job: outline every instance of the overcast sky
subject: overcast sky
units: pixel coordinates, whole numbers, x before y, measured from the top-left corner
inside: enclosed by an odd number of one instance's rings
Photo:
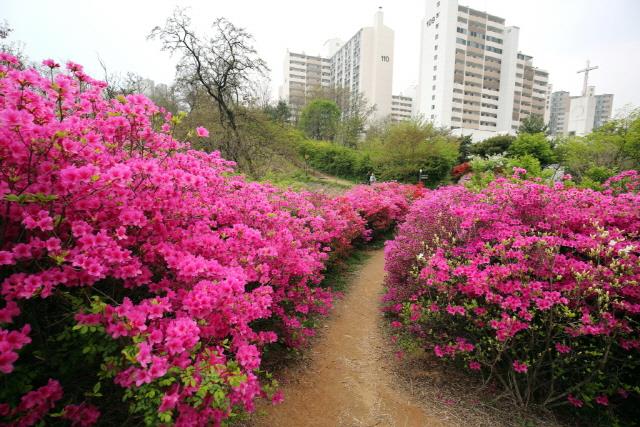
[[[0,18],[6,19],[15,30],[12,39],[24,41],[27,55],[35,61],[51,57],[58,60],[71,60],[83,64],[90,74],[100,78],[101,72],[97,59],[99,54],[111,71],[132,71],[158,82],[170,83],[174,75],[174,63],[166,53],[160,51],[157,42],[146,41],[146,36],[153,26],[162,24],[177,4],[190,7],[194,21],[202,31],[217,17],[223,16],[254,34],[257,50],[270,66],[274,98],[282,79],[282,62],[286,48],[311,54],[319,53],[325,40],[334,37],[349,39],[360,27],[371,25],[376,8],[383,5],[386,24],[395,30],[394,92],[398,92],[417,82],[418,70],[420,21],[424,11],[424,0],[326,0],[316,1],[290,0],[108,0],[0,0]],[[576,71],[583,67],[587,59],[601,68],[591,73],[590,84],[596,85],[596,93],[615,93],[614,111],[627,104],[640,105],[640,0],[467,0],[460,3],[505,18],[508,25],[520,26],[520,50],[533,56],[535,65],[549,71],[554,90],[567,90],[576,95],[581,91],[582,81]]]

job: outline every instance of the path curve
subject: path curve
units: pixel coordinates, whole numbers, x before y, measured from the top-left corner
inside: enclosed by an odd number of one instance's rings
[[[384,259],[383,250],[376,250],[367,260],[351,283],[344,299],[337,303],[325,328],[325,332],[311,350],[310,362],[295,374],[286,376],[289,382],[282,386],[286,401],[278,406],[266,408],[265,413],[255,418],[254,427],[308,427],[364,426],[407,427],[444,426],[442,422],[429,417],[420,406],[396,384],[388,383],[391,377],[389,364],[394,362],[392,350],[386,345],[381,333],[381,315],[379,309],[379,299],[383,289],[384,269]]]

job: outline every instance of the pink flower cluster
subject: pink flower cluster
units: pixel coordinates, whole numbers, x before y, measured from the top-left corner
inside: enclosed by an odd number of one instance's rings
[[[609,181],[610,188],[616,183],[626,183],[615,191],[598,192],[567,187],[562,184],[550,186],[514,178],[497,180],[477,194],[461,186],[445,187],[429,193],[413,204],[394,241],[388,242],[386,248],[387,291],[384,297],[384,310],[391,315],[395,333],[416,341],[439,357],[448,358],[500,381],[521,405],[538,402],[551,407],[561,404],[581,406],[583,401],[605,405],[609,402],[638,399],[640,352],[640,198],[633,183],[638,172],[630,171]],[[462,349],[460,342],[470,344]]]
[[[413,186],[408,186],[393,182],[385,182],[368,186],[364,185],[355,187],[346,194],[346,198],[350,205],[354,207],[367,222],[368,226],[375,232],[382,232],[390,229],[396,224],[403,220],[412,201],[420,197],[427,191],[422,188]]]
[[[59,72],[54,61],[43,62],[52,71],[47,78],[33,69],[22,69],[15,58],[2,53],[0,63],[0,372],[10,375],[20,363],[19,353],[30,350],[30,341],[47,333],[47,325],[40,325],[37,334],[24,319],[36,302],[69,294],[84,304],[72,313],[67,303],[56,305],[61,319],[76,319],[68,326],[100,332],[103,340],[116,342],[117,348],[104,363],[100,374],[128,390],[126,396],[137,401],[156,395],[144,415],[149,423],[174,422],[178,425],[218,425],[236,410],[252,410],[255,398],[266,395],[259,379],[263,347],[278,340],[290,346],[301,346],[313,332],[313,318],[326,314],[332,304],[332,292],[320,286],[327,263],[350,250],[353,241],[368,237],[367,221],[379,228],[397,221],[407,207],[410,190],[395,184],[355,189],[343,197],[280,190],[268,185],[249,182],[230,173],[233,165],[216,154],[196,151],[171,137],[176,117],[160,109],[142,95],[104,99],[105,84],[88,77],[77,64],[67,63],[67,72]],[[31,426],[62,400],[62,385],[53,379],[46,387],[27,393],[17,405],[1,405],[0,421]],[[62,415],[76,425],[90,425],[99,418],[99,410],[90,403],[66,400]],[[197,128],[197,136],[208,137],[207,129]]]

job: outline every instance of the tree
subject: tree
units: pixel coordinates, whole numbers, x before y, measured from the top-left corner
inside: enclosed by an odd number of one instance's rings
[[[518,134],[518,136],[508,148],[507,152],[510,157],[521,157],[526,155],[530,155],[538,160],[542,166],[545,166],[552,163],[555,157],[550,143],[543,133],[537,133],[533,134],[525,133]]]
[[[408,120],[397,123],[390,123],[382,132],[380,137],[370,138],[364,148],[370,151],[372,158],[380,177],[384,180],[397,180],[407,182],[416,182],[420,169],[428,178],[426,184],[432,187],[448,178],[452,167],[456,164],[458,156],[458,141],[444,133],[434,128],[432,124],[416,120]]]
[[[364,133],[371,116],[375,111],[375,107],[370,105],[364,94],[357,92],[352,92],[349,88],[337,87],[326,88],[318,86],[312,89],[310,97],[311,100],[322,99],[328,99],[334,101],[337,105],[341,112],[340,120],[338,126],[336,138],[337,142],[345,146],[353,148],[357,146],[361,138]]]
[[[264,108],[265,113],[274,121],[282,124],[288,122],[291,117],[291,111],[288,105],[285,101],[281,100],[274,106],[270,104]]]
[[[125,96],[127,95],[143,93],[148,93],[154,88],[150,86],[153,82],[133,72],[127,72],[124,76],[118,73],[113,73],[109,72],[106,65],[99,56],[98,58],[99,63],[103,71],[103,80],[108,84],[104,91],[108,99],[113,99],[121,95]]]
[[[225,18],[218,18],[212,23],[213,34],[204,38],[193,30],[191,20],[183,9],[177,8],[162,27],[157,26],[151,32],[148,38],[161,40],[162,50],[181,55],[177,67],[177,78],[184,86],[193,88],[198,93],[205,93],[218,109],[218,120],[227,134],[223,136],[220,147],[224,155],[244,166],[253,174],[253,160],[249,147],[244,146],[238,127],[237,116],[242,107],[242,102],[252,96],[253,82],[268,72],[267,64],[260,58],[252,44],[253,36],[243,29],[235,26]]]
[[[524,134],[522,133],[530,134],[534,134],[541,133],[546,134],[548,130],[548,126],[544,122],[544,118],[541,116],[536,114],[532,114],[523,119],[518,130],[518,134]]]
[[[339,108],[335,102],[327,99],[319,100],[312,101],[304,107],[300,115],[299,124],[300,129],[310,138],[318,140],[334,140],[336,135],[341,112]]]
[[[3,20],[0,24],[0,51],[8,53],[16,57],[20,61],[21,65],[25,63],[27,59],[24,53],[24,43],[17,41],[11,40],[11,34],[14,30],[9,24],[7,20]]]
[[[459,152],[458,163],[463,163],[468,161],[472,152],[473,147],[473,143],[471,135],[465,135],[467,136],[462,136],[458,139],[459,143]]]
[[[470,147],[470,153],[477,156],[486,157],[501,154],[506,152],[516,138],[511,135],[499,135],[489,138]]]
[[[365,130],[368,120],[375,111],[375,107],[370,105],[364,94],[357,92],[352,92],[346,88],[337,92],[336,101],[342,112],[338,135],[338,142],[344,145],[352,148],[357,146]]]
[[[640,168],[640,109],[636,109],[622,117],[619,117],[606,123],[600,128],[586,137],[588,141],[595,142],[605,142],[617,146],[619,150],[616,160],[620,169]]]

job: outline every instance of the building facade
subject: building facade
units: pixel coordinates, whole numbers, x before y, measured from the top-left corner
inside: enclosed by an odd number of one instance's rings
[[[373,119],[384,119],[392,114],[392,88],[394,53],[394,31],[383,24],[383,12],[379,8],[374,17],[374,26],[362,28],[336,51],[331,57],[331,81],[334,87],[348,90],[352,94],[361,93],[369,105],[374,106]]]
[[[406,120],[410,120],[413,116],[413,99],[412,97],[400,94],[400,95],[392,95],[391,121],[397,122]]]
[[[548,73],[535,67],[531,56],[518,52],[519,27],[506,26],[503,18],[460,5],[457,0],[426,0],[426,16],[422,23],[419,83],[418,110],[421,116],[439,126],[451,129],[454,134],[471,134],[474,140],[484,139],[497,134],[514,133],[524,118],[532,114],[545,115],[548,92]]]
[[[549,129],[551,134],[555,136],[571,135],[584,136],[599,128],[611,118],[613,102],[613,95],[609,94],[595,95],[595,86],[588,86],[585,93],[581,96],[570,96],[569,92],[563,91],[554,92],[551,96],[551,103],[549,123]]]
[[[307,55],[303,53],[295,53],[287,50],[284,62],[284,81],[280,89],[279,97],[287,102],[291,110],[293,117],[298,117],[301,110],[308,102],[318,88],[327,88],[331,87],[331,62],[327,57]]]
[[[380,8],[375,14],[373,26],[361,28],[346,42],[333,38],[325,43],[323,56],[312,56],[287,51],[284,63],[284,80],[279,93],[280,98],[288,103],[294,116],[297,117],[300,111],[318,88],[333,88],[347,91],[354,96],[358,93],[362,94],[368,105],[375,107],[372,119],[383,119],[392,115],[392,88],[394,53],[394,31],[383,24],[383,13]]]
[[[549,132],[553,135],[563,135],[568,133],[569,118],[569,114],[571,102],[571,98],[569,92],[565,91],[556,91],[551,94],[550,101],[549,118],[548,122]]]
[[[601,95],[595,95],[596,101],[596,106],[594,118],[594,130],[599,128],[611,119],[613,108],[613,102],[614,94],[603,94]]]

